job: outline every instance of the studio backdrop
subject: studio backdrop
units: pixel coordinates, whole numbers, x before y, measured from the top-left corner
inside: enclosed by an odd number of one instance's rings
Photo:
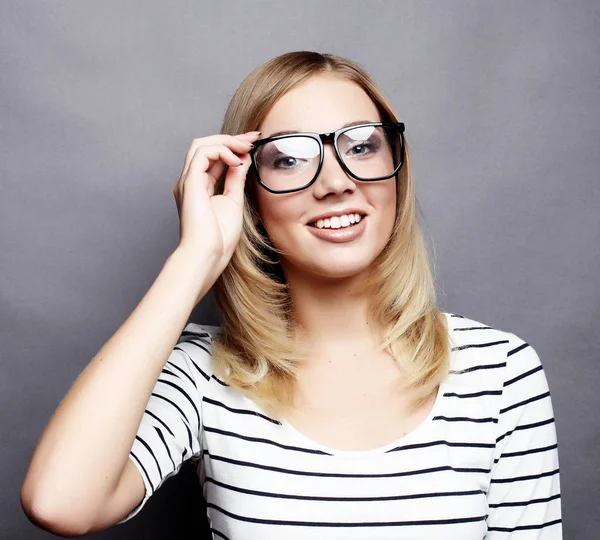
[[[435,265],[439,307],[519,335],[536,349],[546,371],[554,406],[558,438],[565,538],[593,540],[598,537],[600,494],[598,409],[600,319],[600,127],[600,5],[594,1],[518,0],[388,1],[173,1],[38,1],[0,2],[0,243],[1,249],[0,296],[0,538],[38,540],[54,537],[29,523],[19,504],[20,488],[33,451],[48,420],[75,379],[141,300],[180,239],[173,190],[192,139],[218,132],[228,101],[245,76],[270,58],[291,50],[313,50],[343,55],[363,65],[382,86],[406,128],[423,225]],[[98,534],[97,539],[206,538],[205,509],[195,469],[185,466],[179,475],[166,481],[134,520]],[[190,320],[203,324],[219,324],[211,294],[194,311]]]

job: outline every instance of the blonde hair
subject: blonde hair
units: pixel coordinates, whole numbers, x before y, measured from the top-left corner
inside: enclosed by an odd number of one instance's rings
[[[252,166],[247,175],[241,239],[229,263],[214,285],[213,290],[223,330],[214,343],[213,356],[215,372],[228,384],[258,404],[275,418],[282,419],[284,409],[292,405],[298,367],[307,357],[294,341],[291,298],[278,259],[280,253],[272,244],[262,225],[254,201],[256,182]],[[373,263],[367,286],[373,292],[372,315],[383,330],[384,339],[379,349],[390,353],[404,372],[406,383],[402,388],[412,387],[415,394],[413,405],[417,406],[431,396],[449,372],[450,347],[442,313],[437,307],[433,276],[418,218],[409,147],[405,143],[405,161],[397,176],[397,210],[393,232],[386,246]],[[237,134],[257,129],[277,100],[296,85],[315,75],[328,74],[351,80],[360,85],[373,101],[384,121],[398,121],[387,98],[360,65],[342,57],[310,51],[294,51],[273,58],[250,73],[233,95],[224,117],[221,133]],[[225,170],[217,183],[215,193],[223,193]]]

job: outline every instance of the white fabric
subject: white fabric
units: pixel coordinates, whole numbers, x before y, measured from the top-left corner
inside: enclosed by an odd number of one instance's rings
[[[130,455],[146,484],[146,498],[121,523],[134,517],[165,480],[179,471],[184,460],[196,459],[213,539],[242,540],[310,540],[490,539],[537,540],[562,539],[560,487],[557,442],[552,405],[545,373],[535,349],[516,335],[455,314],[446,313],[452,349],[451,375],[441,387],[430,415],[416,429],[391,444],[368,451],[336,451],[310,440],[292,427],[269,418],[256,404],[215,377],[211,368],[212,340],[221,329],[189,322],[165,366],[152,393]]]

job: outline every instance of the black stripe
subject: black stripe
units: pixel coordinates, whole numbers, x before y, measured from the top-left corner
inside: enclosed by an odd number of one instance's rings
[[[474,327],[470,327],[454,328],[455,331],[462,331],[479,330],[483,330],[492,329],[492,327],[488,326],[478,326]]]
[[[136,435],[135,438],[136,439],[142,443],[154,460],[156,464],[159,474],[160,477],[164,476],[163,475],[159,462],[152,450],[151,446],[138,435]]]
[[[514,349],[510,350],[507,354],[507,356],[510,356],[530,346],[527,342],[525,342],[523,343]]]
[[[180,367],[173,363],[169,361],[168,360],[166,365],[168,365],[176,369],[184,375],[191,382],[193,386],[197,389],[197,386],[195,382],[191,376],[185,371]]]
[[[194,367],[207,381],[210,380],[210,376],[201,369],[193,359],[185,350],[177,346],[174,348],[182,352],[183,352],[190,361]]]
[[[163,443],[166,449],[168,455],[171,461],[173,466],[173,470],[175,470],[176,466],[171,454],[169,447],[161,431],[158,427],[154,426],[154,428],[156,431],[159,437]]]
[[[540,524],[528,525],[523,525],[511,528],[497,527],[488,527],[488,531],[511,532],[521,530],[527,530],[540,529],[554,525],[559,524],[563,521],[560,519]]]
[[[451,318],[460,318],[465,319],[465,317],[461,315],[452,313],[449,313]]]
[[[197,418],[198,430],[200,430],[201,423],[200,416],[198,409],[196,405],[189,395],[188,395],[186,391],[176,384],[170,381],[163,379],[159,378],[158,380],[164,384],[170,386],[178,391],[188,400],[196,414]]]
[[[212,527],[210,529],[211,533],[212,533],[218,536],[224,540],[229,540],[229,538],[222,533]]]
[[[167,374],[172,376],[179,380],[181,379],[180,377],[165,367],[164,366],[160,374]]]
[[[279,425],[283,424],[281,422],[271,418],[259,412],[246,409],[242,409],[231,407],[225,404],[220,401],[204,396],[202,401],[213,405],[218,406],[235,413],[240,414],[246,414],[263,418],[275,424]]]
[[[153,494],[155,490],[155,488],[149,476],[147,471],[140,460],[139,459],[132,450],[130,454],[135,460],[139,465],[143,472],[147,480],[147,481],[151,488],[151,494]]]
[[[497,423],[498,419],[490,417],[486,418],[481,418],[459,417],[448,417],[439,415],[432,418],[432,420],[441,420],[451,422],[461,422],[461,421],[477,423],[489,423],[487,422]]]
[[[511,410],[533,402],[543,399],[550,396],[550,391],[545,392],[545,393],[535,396],[523,401],[516,403],[505,408],[500,410],[499,413],[502,414]]]
[[[458,351],[467,349],[472,348],[483,348],[492,347],[498,345],[504,344],[510,342],[507,340],[501,340],[497,341],[488,342],[480,343],[475,343],[462,345],[452,348],[453,351]]]
[[[480,521],[484,521],[487,516],[481,516],[458,518],[432,520],[410,521],[374,522],[357,522],[353,523],[337,522],[316,522],[302,521],[280,520],[265,519],[243,516],[227,511],[213,503],[207,502],[206,507],[213,508],[229,517],[242,521],[265,524],[276,525],[301,526],[314,527],[337,527],[341,528],[354,527],[375,527],[398,526],[411,526],[440,525],[459,524]]]
[[[225,387],[229,387],[229,384],[226,383],[217,377],[217,376],[213,374],[212,373],[211,378],[215,379],[218,383]]]
[[[516,452],[504,453],[498,459],[497,457],[494,461],[495,464],[500,459],[508,457],[514,457],[532,454],[537,453],[545,452],[549,450],[557,449],[557,444],[553,444],[548,446],[520,451]]]
[[[255,490],[234,486],[219,481],[209,476],[206,476],[206,481],[229,490],[247,494],[266,497],[297,500],[318,501],[357,502],[387,501],[406,500],[429,498],[457,496],[485,495],[485,491],[479,490],[448,492],[416,493],[418,494],[371,497],[337,497],[315,496],[274,493]]]
[[[166,397],[159,394],[153,392],[151,395],[157,398],[162,399],[170,404],[174,407],[180,412],[182,420],[183,425],[185,426],[188,433],[188,437],[190,446],[191,449],[192,445],[192,434],[190,429],[188,425],[189,421],[187,417],[181,408],[175,403]]]
[[[553,417],[552,418],[538,422],[533,423],[529,424],[525,424],[518,426],[512,430],[509,431],[501,436],[497,438],[496,443],[498,443],[506,437],[510,435],[515,431],[524,430],[540,427],[546,425],[551,424],[555,421]]]
[[[190,450],[191,451],[193,447],[193,442],[192,444],[193,437],[192,433],[187,421],[184,421],[183,424],[186,429],[188,436],[188,442]],[[184,447],[184,451],[183,455],[185,456],[186,451]]]
[[[560,492],[559,494],[553,495],[549,497],[544,498],[534,499],[523,501],[506,502],[495,504],[490,503],[487,505],[491,508],[506,507],[512,507],[527,506],[531,504],[546,503],[561,497]]]
[[[480,370],[502,368],[506,366],[506,362],[501,362],[496,364],[490,364],[473,366],[462,370],[450,370],[449,373],[452,374],[460,374],[469,373]]]
[[[208,348],[203,346],[199,343],[195,341],[190,341],[187,343],[191,343],[195,345],[204,351],[210,356],[212,356],[211,352]],[[215,379],[218,383],[222,385],[222,386],[229,387],[229,384],[226,383],[213,374],[209,377]],[[198,370],[202,373],[205,378],[209,379],[209,378],[194,362],[194,364]]]
[[[505,387],[510,385],[539,371],[542,369],[542,365],[538,365],[537,367],[530,370],[510,380],[505,382],[503,385]]]
[[[285,449],[314,454],[327,455],[333,455],[323,451],[282,444],[268,439],[243,435],[234,432],[211,427],[204,425],[204,432],[210,432],[254,442],[259,442],[276,446]]]
[[[210,338],[209,334],[205,332],[184,331],[181,334],[182,337],[190,337],[194,339],[199,338]]]
[[[559,473],[559,468],[555,469],[555,470],[534,475],[530,475],[518,477],[506,478],[498,479],[492,478],[490,482],[493,483],[509,483],[517,481],[522,481],[527,480],[538,479],[544,477],[552,476]]]
[[[399,446],[385,452],[387,453],[405,450],[418,449],[429,447],[442,445],[450,447],[477,448],[494,448],[496,444],[490,443],[480,443],[458,442],[451,442],[444,440],[437,440],[424,443],[417,443],[410,445]]]
[[[209,351],[210,344],[209,340],[199,339],[195,339],[193,340],[189,340],[185,343],[189,343],[201,349],[205,352],[210,356],[211,354],[210,349]],[[203,343],[204,345],[200,344]]]
[[[452,392],[447,392],[443,394],[443,397],[450,397],[467,398],[478,397],[488,395],[501,395],[503,390],[487,390],[473,393],[459,394]]]
[[[169,427],[160,417],[156,415],[151,411],[147,409],[145,409],[145,413],[149,415],[155,419],[162,424],[169,433],[173,436],[174,436],[174,434]]]
[[[242,466],[302,476],[312,476],[338,478],[379,478],[408,476],[445,471],[483,473],[488,474],[491,470],[479,468],[457,468],[449,466],[445,466],[407,471],[403,471],[391,473],[376,473],[366,474],[337,473],[304,471],[289,469],[233,459],[223,456],[212,454],[207,449],[205,455],[215,460]]]

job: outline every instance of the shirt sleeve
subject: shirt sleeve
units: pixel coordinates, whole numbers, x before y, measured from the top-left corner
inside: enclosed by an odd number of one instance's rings
[[[202,428],[201,403],[205,387],[210,379],[209,371],[207,367],[211,357],[212,335],[208,332],[197,330],[193,332],[184,331],[162,370],[151,394],[128,457],[139,470],[145,485],[145,496],[139,505],[117,524],[123,523],[137,515],[155,491],[163,484],[166,479],[178,473],[184,462],[191,459],[200,460],[202,451],[201,436]],[[193,323],[194,328],[204,328]]]
[[[489,509],[487,540],[559,540],[563,538],[562,531],[560,482],[556,430],[552,403],[546,376],[539,357],[534,348],[514,334],[510,332],[504,380],[498,415],[498,434],[491,472],[491,480],[487,496]]]

